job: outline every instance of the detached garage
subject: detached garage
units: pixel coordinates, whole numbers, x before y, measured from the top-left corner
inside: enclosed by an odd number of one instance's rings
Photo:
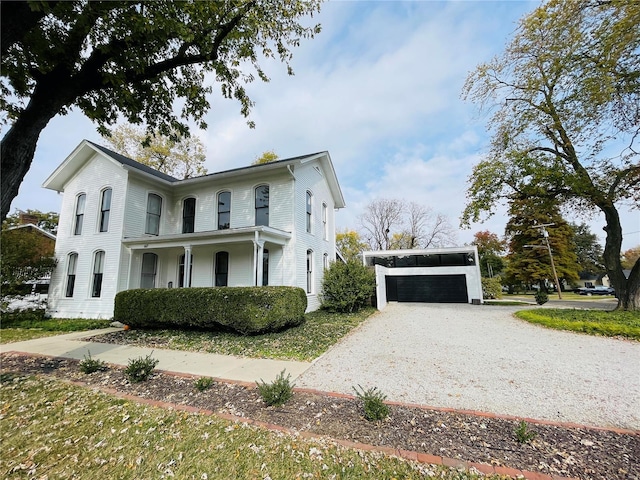
[[[364,251],[363,258],[366,265],[375,267],[377,284],[376,293],[378,309],[382,310],[388,302],[461,303],[482,303],[482,289],[477,250],[475,246],[421,250]]]

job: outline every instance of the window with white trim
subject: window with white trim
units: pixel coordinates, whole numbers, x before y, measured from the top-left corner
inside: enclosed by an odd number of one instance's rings
[[[306,193],[306,230],[308,233],[312,233],[312,194],[309,190]]]
[[[96,298],[101,296],[101,290],[103,278],[105,251],[97,251],[94,256],[93,278],[92,287],[92,292],[91,296]]]
[[[67,281],[65,295],[67,297],[73,297],[75,284],[77,262],[78,258],[78,254],[74,252],[68,255],[67,270]]]
[[[188,198],[183,201],[183,220],[182,233],[193,233],[195,229],[195,222],[196,202],[196,198]]]
[[[262,185],[255,188],[255,226],[269,226],[269,185]]]
[[[218,193],[217,198],[218,230],[226,229],[230,229],[230,221],[231,199],[231,192],[227,191],[222,192]]]
[[[140,288],[148,289],[155,288],[156,284],[157,264],[157,255],[154,253],[144,253],[142,259],[141,277]]]
[[[215,286],[219,287],[228,285],[229,259],[229,255],[227,251],[216,252],[215,259],[215,264],[214,268],[215,270]]]
[[[100,216],[99,223],[99,232],[107,232],[108,230],[110,214],[112,193],[112,188],[108,188],[103,190],[101,198]]]
[[[326,203],[322,203],[322,212],[323,234],[323,238],[324,240],[328,240],[328,208]]]
[[[313,251],[309,249],[306,254],[306,276],[307,290],[306,288],[307,293],[312,293],[313,289]]]
[[[86,198],[86,194],[80,194],[76,200],[75,218],[74,231],[74,235],[81,235],[82,231],[84,214],[85,208]]]
[[[162,198],[156,194],[150,193],[148,197],[146,219],[145,230],[145,234],[159,235],[159,230],[162,206]]]

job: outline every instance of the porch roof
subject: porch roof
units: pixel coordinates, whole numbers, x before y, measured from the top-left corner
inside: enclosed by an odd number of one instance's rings
[[[292,233],[266,226],[252,226],[246,227],[207,231],[184,234],[184,233],[164,235],[149,235],[138,237],[123,238],[122,243],[127,247],[133,250],[151,248],[169,248],[189,246],[221,244],[228,243],[255,242],[268,242],[284,246],[292,236]]]

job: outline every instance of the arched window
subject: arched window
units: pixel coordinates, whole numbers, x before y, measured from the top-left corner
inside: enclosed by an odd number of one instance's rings
[[[112,188],[108,188],[102,191],[100,212],[99,227],[99,232],[107,232],[108,230],[110,214],[112,191]]]
[[[217,204],[218,226],[217,228],[221,230],[230,228],[230,221],[231,199],[231,192],[226,191],[218,193],[217,198]]]
[[[306,193],[306,231],[309,233],[313,232],[312,231],[312,194],[309,190]]]
[[[215,286],[219,287],[228,285],[229,258],[228,252],[222,251],[216,253],[215,258]]]
[[[328,253],[325,252],[323,256],[323,266],[325,270],[329,268],[329,257]]]
[[[182,233],[194,233],[195,223],[196,199],[195,198],[188,198],[183,201],[183,222]]]
[[[86,199],[86,194],[80,194],[76,200],[75,218],[74,231],[74,235],[81,235],[82,231],[84,214]]]
[[[105,251],[97,251],[94,256],[93,278],[92,287],[92,292],[91,296],[95,298],[101,296],[101,289],[103,277]]]
[[[76,270],[78,255],[77,253],[71,253],[68,255],[67,270],[67,280],[65,296],[68,297],[73,297],[76,275]]]
[[[323,234],[323,238],[324,240],[328,240],[328,208],[326,203],[322,203],[322,212]]]
[[[268,226],[269,224],[269,185],[260,185],[255,190],[255,226],[261,226],[259,225]]]
[[[150,289],[155,288],[156,284],[157,264],[157,255],[153,253],[144,253],[142,259],[141,280],[140,284],[140,288]]]
[[[307,289],[307,293],[312,293],[313,289],[313,251],[309,249],[306,254],[306,271]]]
[[[162,206],[162,198],[156,194],[150,193],[148,196],[146,220],[145,231],[146,234],[159,235],[159,230]]]

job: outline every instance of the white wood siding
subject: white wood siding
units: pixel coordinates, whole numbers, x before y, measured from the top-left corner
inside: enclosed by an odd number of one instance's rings
[[[60,215],[55,254],[58,262],[50,283],[48,307],[48,314],[57,318],[111,318],[113,314],[113,300],[121,282],[119,278],[122,230],[123,226],[127,179],[127,172],[117,164],[97,154],[66,184]],[[98,250],[105,251],[101,297],[91,298],[94,256]],[[108,232],[99,232],[99,223],[102,191],[106,188],[112,188],[112,194]],[[73,297],[65,298],[66,289],[68,256],[73,252],[77,252],[76,278]],[[76,199],[79,193],[86,193],[86,199],[82,231],[81,235],[74,235]]]
[[[307,295],[308,305],[308,310],[316,310],[320,305],[319,297],[324,271],[323,261],[325,252],[331,260],[335,259],[334,208],[334,204],[322,171],[316,161],[295,169],[296,181],[296,186],[294,198],[295,210],[295,230],[294,255],[297,260],[295,271],[296,285],[306,290],[307,282],[306,256],[309,249],[313,251],[312,292]],[[310,233],[306,231],[306,207],[307,191],[312,193],[312,228]],[[324,202],[327,206],[327,217],[329,233],[326,240],[323,235],[322,208]]]
[[[292,164],[292,170],[283,168],[271,171],[250,168],[241,177],[225,178],[211,177],[174,187],[132,171],[100,154],[94,154],[65,185],[56,248],[57,266],[52,275],[48,313],[55,317],[111,318],[113,314],[113,300],[117,292],[129,288],[139,288],[143,253],[150,252],[158,255],[156,287],[178,286],[179,259],[189,244],[189,234],[184,234],[184,245],[169,248],[129,249],[122,244],[122,239],[145,236],[147,202],[150,192],[162,197],[162,209],[159,236],[182,233],[182,209],[185,198],[196,198],[195,233],[217,230],[217,194],[223,191],[231,192],[230,225],[232,229],[255,226],[255,189],[260,185],[269,185],[269,227],[292,233],[286,246],[264,243],[264,248],[269,250],[269,285],[297,286],[306,290],[306,256],[308,248],[313,251],[313,290],[308,296],[308,310],[318,309],[325,253],[332,262],[335,258],[335,237],[334,204],[320,161]],[[192,287],[209,287],[214,285],[214,262],[216,251],[229,252],[229,286],[249,286],[254,284],[254,242],[193,246]],[[106,252],[101,297],[91,298],[94,254],[99,250]],[[98,232],[101,194],[105,187],[113,188],[108,232]],[[73,298],[65,298],[68,254],[77,251],[76,283]],[[73,235],[76,200],[79,193],[87,194],[82,235]],[[306,231],[306,191],[312,192],[313,224],[311,233]],[[324,235],[322,204],[327,206],[327,239]]]

